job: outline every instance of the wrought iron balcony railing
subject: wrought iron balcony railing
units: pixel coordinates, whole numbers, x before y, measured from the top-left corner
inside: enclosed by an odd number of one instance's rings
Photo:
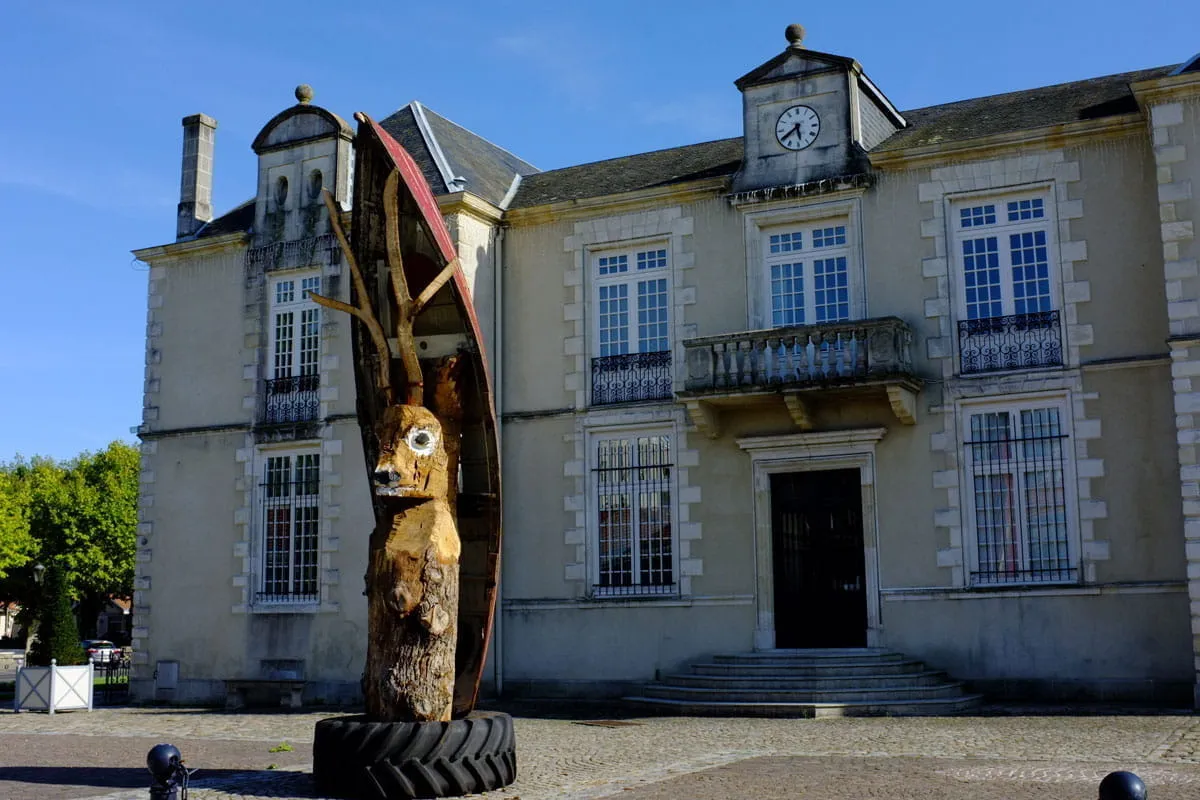
[[[593,597],[599,598],[622,597],[671,596],[678,595],[679,591],[678,583],[634,584],[630,583],[617,585],[611,584],[599,584],[593,585]]]
[[[960,373],[964,375],[998,371],[1061,366],[1063,362],[1060,311],[1048,311],[972,320],[959,320],[958,325]]]
[[[592,359],[592,405],[600,405],[672,398],[671,351],[662,351],[598,357]]]
[[[320,401],[319,396],[320,378],[318,374],[278,378],[266,381],[263,421],[270,424],[309,422],[318,420],[320,412]]]
[[[246,250],[245,265],[249,267],[261,266],[265,271],[337,264],[340,260],[340,247],[335,236],[331,234],[323,234],[318,236],[295,240],[275,242]]]
[[[691,339],[684,342],[688,368],[685,390],[694,393],[753,390],[789,386],[796,387],[851,384],[870,380],[912,375],[911,349],[912,331],[900,318],[886,318],[752,331]]]

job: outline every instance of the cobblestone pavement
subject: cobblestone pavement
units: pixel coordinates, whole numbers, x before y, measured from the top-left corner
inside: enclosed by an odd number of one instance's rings
[[[1146,780],[1152,800],[1177,800],[1200,797],[1200,715],[999,715],[947,718],[886,718],[803,720],[624,717],[607,721],[590,712],[572,719],[561,705],[549,713],[540,708],[515,708],[520,776],[514,785],[484,797],[509,800],[594,799],[620,793],[623,800],[762,798],[944,798],[950,800],[1093,798],[1101,776],[1114,769],[1132,769]],[[145,751],[156,741],[171,741],[181,748],[190,767],[198,767],[189,800],[232,800],[314,798],[308,771],[313,724],[330,713],[231,713],[157,709],[115,709],[48,715],[0,713],[0,796],[9,800],[146,799]],[[291,752],[267,752],[283,741],[296,747]]]

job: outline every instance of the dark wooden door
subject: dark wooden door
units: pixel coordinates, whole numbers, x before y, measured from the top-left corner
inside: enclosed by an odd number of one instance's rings
[[[859,647],[866,646],[866,593],[860,474],[858,468],[771,474],[772,533],[773,545],[776,645],[780,648]]]

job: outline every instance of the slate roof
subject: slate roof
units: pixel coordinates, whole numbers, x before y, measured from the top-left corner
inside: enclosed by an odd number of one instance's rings
[[[627,192],[735,174],[743,156],[743,141],[737,137],[639,154],[541,172],[527,162],[423,106],[428,126],[455,175],[464,179],[467,190],[499,206],[510,188],[515,173],[524,176],[509,208],[520,208]],[[1178,64],[938,105],[901,112],[909,125],[874,148],[871,153],[885,153],[913,147],[932,146],[1137,111],[1137,103],[1128,85],[1169,75]],[[449,190],[417,121],[415,103],[410,103],[380,123],[413,157],[437,196]],[[252,200],[211,221],[198,234],[197,238],[250,229],[255,212]]]
[[[1167,76],[1175,67],[1167,66],[961,101],[902,112],[909,125],[874,148],[872,152],[887,152],[899,149],[952,142],[1076,121],[1137,112],[1137,103],[1129,87],[1131,83]]]
[[[195,238],[200,239],[238,232],[247,232],[252,228],[255,214],[255,200],[251,198],[233,209],[215,218],[203,226],[196,234]]]
[[[1168,66],[962,101],[901,112],[909,125],[870,151],[880,153],[924,145],[934,145],[1137,111],[1137,104],[1128,84],[1169,75],[1174,67]],[[742,139],[738,137],[538,173],[523,180],[511,207],[525,207],[560,201],[585,198],[735,173],[743,156]]]
[[[423,114],[433,138],[448,162],[454,177],[462,177],[465,182],[463,188],[498,207],[508,192],[515,175],[527,175],[538,172],[537,168],[476,134],[421,105],[420,110]],[[411,154],[437,196],[451,190],[437,166],[434,155],[417,123],[418,104],[411,103],[381,121],[380,125]]]
[[[743,154],[742,137],[721,140],[623,157],[539,173],[524,178],[510,207],[526,207],[561,201],[619,193],[732,174],[739,168]]]

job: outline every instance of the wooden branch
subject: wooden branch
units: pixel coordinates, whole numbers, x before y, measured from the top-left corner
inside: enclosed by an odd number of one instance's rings
[[[385,223],[385,241],[389,271],[393,288],[397,295],[398,305],[403,306],[411,302],[411,296],[403,266],[403,259],[400,245],[399,222],[400,218],[398,185],[400,176],[398,171],[394,170],[388,174],[383,192]]]
[[[387,178],[383,192],[385,225],[385,238],[389,270],[398,308],[398,317],[396,321],[396,335],[399,353],[405,369],[407,388],[407,404],[420,405],[423,401],[423,375],[411,326],[416,313],[403,268],[403,260],[400,248],[400,221],[398,187],[399,173],[393,170]]]
[[[455,258],[447,264],[439,274],[430,283],[413,302],[414,316],[431,300],[438,290],[450,280],[460,265],[459,259]]]
[[[359,307],[352,306],[310,292],[310,296],[320,305],[350,313],[364,323],[368,330],[378,352],[379,358],[379,375],[380,389],[384,391],[389,403],[393,400],[390,376],[391,364],[391,351],[382,327],[372,310],[364,279],[351,250],[350,246],[338,218],[339,212],[332,193],[327,188],[323,192],[323,197],[329,216],[330,226],[338,241],[351,274],[355,290],[359,300]]]

